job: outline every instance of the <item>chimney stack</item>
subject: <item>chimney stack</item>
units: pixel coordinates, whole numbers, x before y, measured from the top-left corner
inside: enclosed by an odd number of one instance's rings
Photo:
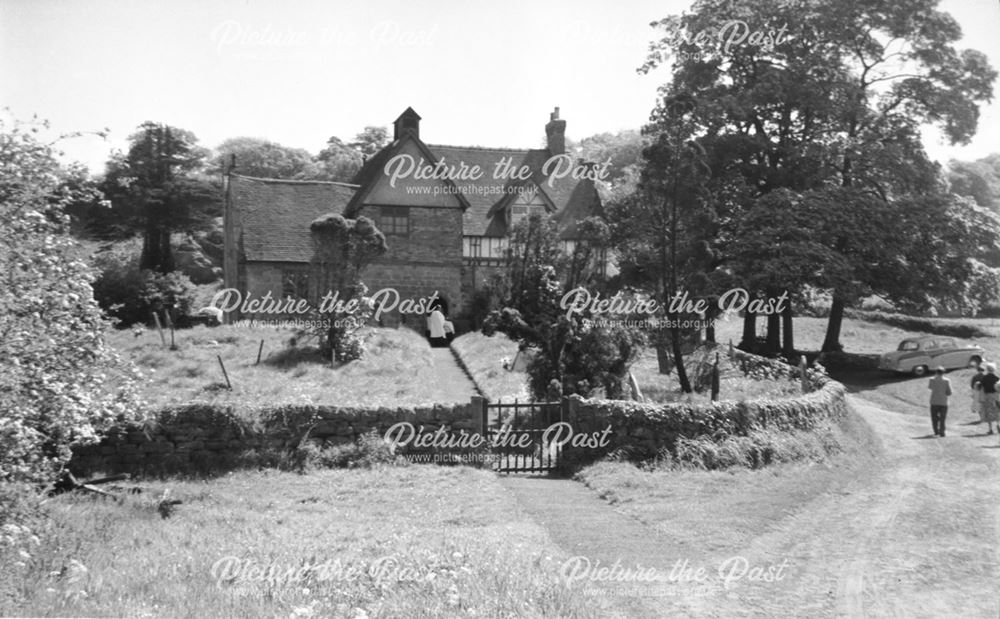
[[[547,147],[551,156],[565,154],[565,135],[566,121],[559,118],[559,107],[555,107],[553,112],[550,115],[550,121],[545,125]]]

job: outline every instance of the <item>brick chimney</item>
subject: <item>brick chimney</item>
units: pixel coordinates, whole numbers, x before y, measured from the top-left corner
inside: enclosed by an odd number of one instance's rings
[[[550,115],[550,120],[545,126],[547,146],[550,155],[560,155],[565,153],[565,135],[566,121],[559,118],[559,107],[555,107],[553,112]]]
[[[410,106],[394,121],[394,141],[399,139],[405,135],[410,134],[419,139],[419,122],[421,118]]]

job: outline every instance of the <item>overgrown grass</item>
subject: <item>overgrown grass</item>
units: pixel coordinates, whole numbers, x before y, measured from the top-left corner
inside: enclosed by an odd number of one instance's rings
[[[18,537],[38,536],[11,553],[3,545],[5,576],[0,585],[0,615],[34,616],[405,617],[597,617],[602,613],[561,585],[557,570],[564,558],[549,542],[544,532],[517,508],[492,474],[464,467],[414,466],[316,472],[308,475],[275,472],[237,473],[211,481],[173,481],[149,483],[141,495],[130,495],[121,503],[79,494],[57,496],[41,508],[45,517],[30,523],[31,532],[18,531]],[[156,508],[158,498],[169,488],[171,497],[183,501],[167,519]],[[235,567],[249,565],[264,570],[255,574]]]
[[[479,332],[470,332],[455,339],[452,343],[452,347],[461,359],[479,388],[493,402],[510,402],[516,399],[524,401],[529,399],[526,373],[522,371],[511,371],[503,367],[503,360],[513,363],[518,351],[518,344],[502,333],[488,337]]]
[[[645,399],[654,403],[685,402],[707,402],[711,400],[710,383],[705,383],[715,359],[716,351],[719,356],[720,380],[720,400],[737,400],[793,397],[802,393],[799,381],[782,378],[755,378],[747,376],[730,362],[726,347],[717,347],[715,351],[703,348],[685,357],[685,368],[693,385],[701,381],[705,390],[699,393],[685,394],[681,392],[675,371],[665,375],[660,373],[655,350],[646,348],[630,369],[636,380]]]
[[[175,332],[177,351],[164,346],[155,330],[117,331],[109,335],[112,344],[133,359],[147,376],[143,394],[153,406],[184,402],[199,401],[261,405],[302,403],[377,406],[415,405],[466,401],[470,395],[464,387],[439,379],[432,350],[425,339],[412,330],[373,328],[365,330],[365,353],[362,359],[333,367],[330,360],[322,357],[314,341],[292,342],[292,330],[269,327],[241,328],[230,325],[212,328],[200,327]],[[221,356],[233,388],[228,390],[217,356]],[[264,345],[261,363],[255,361],[262,340]]]
[[[641,466],[624,461],[605,460],[583,469],[575,477],[619,509],[666,534],[683,546],[731,553],[733,548],[742,547],[753,537],[799,509],[809,501],[857,480],[876,468],[881,452],[880,444],[869,427],[853,410],[844,420],[816,435],[796,433],[770,437],[776,464],[759,470],[751,470],[745,445],[721,443],[713,446],[717,465],[728,461],[732,466],[705,470],[704,461],[697,462],[697,448],[689,450],[684,461],[665,459]]]

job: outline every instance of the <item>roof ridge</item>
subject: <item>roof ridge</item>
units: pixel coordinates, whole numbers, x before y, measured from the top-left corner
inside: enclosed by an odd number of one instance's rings
[[[430,148],[445,148],[469,150],[491,151],[506,152],[518,152],[529,153],[533,151],[544,152],[548,149],[540,148],[518,148],[496,147],[472,146],[444,145],[442,144],[426,144]]]
[[[347,188],[356,189],[361,185],[336,181],[327,181],[316,179],[305,180],[265,178],[239,174],[230,172],[229,175],[249,180],[272,184],[316,184],[340,186]]]

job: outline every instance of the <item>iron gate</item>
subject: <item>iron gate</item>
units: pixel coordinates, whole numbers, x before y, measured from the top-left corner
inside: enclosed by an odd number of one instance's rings
[[[564,401],[519,403],[516,399],[513,403],[487,403],[483,408],[483,426],[486,440],[494,457],[494,470],[504,473],[538,473],[549,472],[558,466],[562,446],[552,443],[551,437],[557,435],[546,430],[565,419]]]

